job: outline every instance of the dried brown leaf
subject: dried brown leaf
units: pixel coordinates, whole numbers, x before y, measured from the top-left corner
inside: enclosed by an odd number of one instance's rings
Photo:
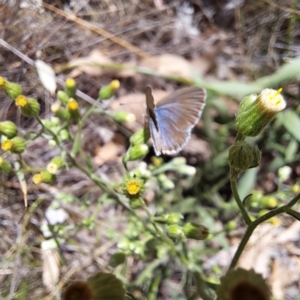
[[[116,134],[114,138],[108,143],[103,146],[96,149],[96,155],[93,160],[95,165],[97,166],[101,166],[107,162],[116,160],[119,155],[124,152],[125,148],[125,143],[124,139],[121,135],[117,134]]]
[[[149,69],[153,70],[161,74],[168,74],[180,77],[188,78],[192,78],[194,72],[197,74],[197,70],[193,68],[192,63],[180,56],[172,54],[162,54],[162,55],[150,57],[142,60],[140,64],[141,67],[145,67]]]

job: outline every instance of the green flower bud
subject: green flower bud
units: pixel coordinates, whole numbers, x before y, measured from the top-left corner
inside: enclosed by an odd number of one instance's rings
[[[236,229],[237,227],[238,226],[236,221],[232,220],[230,221],[225,225],[225,229],[229,231]]]
[[[183,218],[183,215],[179,213],[171,213],[166,216],[166,222],[171,225],[172,224],[179,224]]]
[[[180,165],[182,166],[178,166],[176,169],[177,172],[183,175],[190,176],[194,176],[196,173],[196,168],[192,166],[184,165]]]
[[[233,169],[238,173],[240,173],[250,168],[252,168],[258,166],[260,162],[261,158],[261,153],[257,146],[252,146],[243,141],[237,141],[230,147],[229,152],[229,159],[228,157],[230,167]]]
[[[127,239],[124,239],[118,242],[117,247],[122,250],[126,252],[127,254],[132,247],[131,246],[132,243],[126,238]]]
[[[27,97],[23,95],[19,95],[16,99],[15,101],[16,105],[20,108],[21,114],[28,117],[34,117],[39,115],[40,107],[40,105],[36,99],[31,98],[27,98]]]
[[[158,168],[163,165],[164,161],[165,160],[161,157],[153,156],[151,157],[151,161],[154,167],[157,168]]]
[[[47,168],[46,168],[49,173],[53,174],[57,174],[58,170],[63,166],[63,161],[61,157],[59,156],[55,157],[49,162],[51,163],[48,163]]]
[[[70,136],[69,137],[69,132],[65,129],[61,130],[59,133],[59,137],[61,141],[63,141],[68,140]]]
[[[166,232],[169,237],[175,241],[180,239],[184,236],[183,232],[183,228],[177,224],[171,224],[173,225],[168,225],[166,228]]]
[[[67,105],[67,110],[70,116],[70,119],[76,121],[78,121],[80,117],[80,113],[78,103],[75,99],[71,98],[70,99]]]
[[[174,158],[171,162],[174,166],[177,166],[186,165],[186,159],[183,157],[178,157]]]
[[[142,206],[140,199],[132,199],[129,204],[130,206],[130,208],[135,209],[141,208]]]
[[[56,147],[57,145],[57,144],[55,140],[52,139],[48,141],[48,145],[52,148]]]
[[[175,186],[174,182],[169,179],[164,173],[162,173],[158,175],[158,179],[160,182],[164,190],[168,190],[176,188],[175,187]]]
[[[283,110],[286,106],[286,102],[280,94],[283,89],[279,89],[278,91],[270,89],[264,89],[256,99],[255,95],[251,95],[245,98],[241,104],[237,113],[235,122],[236,128],[239,132],[245,136],[257,136],[272,119],[277,113]]]
[[[48,172],[48,171],[45,170],[40,173],[34,175],[32,181],[36,184],[38,184],[42,182],[50,184],[53,184],[55,182],[56,178],[56,176],[55,175]]]
[[[292,168],[288,166],[284,166],[280,168],[279,168],[278,172],[278,176],[280,180],[284,182],[285,181],[289,178],[292,172]]]
[[[298,184],[296,184],[290,187],[293,194],[298,194],[300,191],[300,185]]]
[[[70,116],[67,109],[62,108],[61,103],[60,101],[55,101],[51,106],[51,110],[55,115],[55,116],[61,120],[67,120]]]
[[[66,92],[64,91],[59,90],[57,93],[57,97],[59,101],[60,99],[61,103],[66,104],[68,103],[70,98]]]
[[[118,252],[114,254],[110,257],[109,264],[110,266],[114,268],[124,263],[126,259],[126,254],[122,252]]]
[[[50,121],[53,127],[61,125],[60,124],[60,119],[58,117],[52,116],[50,119]]]
[[[4,173],[9,173],[12,169],[12,168],[11,164],[4,159],[0,156],[0,171]]]
[[[142,144],[146,144],[150,137],[150,132],[149,127],[146,127],[141,129],[135,133],[130,137],[130,142],[131,146],[136,146]]]
[[[11,139],[7,139],[3,141],[1,146],[4,151],[10,151],[13,153],[21,153],[25,150],[26,144],[26,143],[22,138],[18,137],[15,137]]]
[[[278,203],[277,199],[273,196],[264,196],[261,200],[261,204],[264,206],[272,208],[276,208],[278,204]]]
[[[127,152],[123,158],[123,162],[125,162],[125,163],[129,161],[139,160],[143,158],[144,156],[148,154],[149,150],[149,147],[145,144],[140,144],[142,145],[133,146],[135,147],[130,147]]]
[[[164,215],[154,217],[154,221],[157,223],[164,224],[172,225],[173,224],[179,224],[183,218],[183,215],[179,213],[171,213],[169,214],[162,214]]]
[[[191,222],[184,224],[183,230],[184,234],[185,234],[186,238],[198,240],[203,240],[207,238],[209,234],[209,232],[208,228],[203,225]]]
[[[250,95],[245,97],[242,101],[239,106],[238,113],[246,110],[256,101],[258,97],[257,94],[252,94]]]
[[[134,114],[123,111],[117,111],[113,113],[112,116],[114,120],[121,123],[124,122],[135,122],[136,120],[136,118]]]
[[[2,121],[4,122],[0,122],[0,133],[1,133],[6,136],[6,137],[10,139],[11,138],[15,137],[17,133],[17,128],[15,124],[13,122],[9,121]]]
[[[21,94],[22,94],[22,87],[18,84],[10,82],[6,80],[2,77],[0,77],[0,89],[4,89],[5,94],[10,98],[14,100],[15,99]]]
[[[113,95],[115,91],[119,88],[120,84],[121,83],[117,80],[113,80],[110,84],[102,87],[101,88],[99,92],[99,95],[100,99],[105,100],[110,99]]]
[[[70,78],[69,77],[66,81],[65,88],[65,93],[70,97],[74,97],[76,94],[76,81],[74,79]]]

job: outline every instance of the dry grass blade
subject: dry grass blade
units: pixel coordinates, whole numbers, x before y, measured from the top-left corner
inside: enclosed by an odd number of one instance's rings
[[[151,56],[137,47],[121,39],[101,28],[95,26],[73,15],[68,14],[63,11],[43,2],[43,6],[48,9],[66,18],[71,21],[75,22],[80,25],[93,31],[107,38],[125,48],[135,53],[139,56],[144,58],[148,58]]]

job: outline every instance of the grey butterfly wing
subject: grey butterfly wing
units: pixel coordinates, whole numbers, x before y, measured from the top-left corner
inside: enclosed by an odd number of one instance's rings
[[[154,109],[155,118],[151,118],[151,115],[148,114],[149,118],[150,131],[156,155],[160,155],[161,153],[170,155],[175,154],[181,150],[187,143],[189,141],[192,129],[198,121],[205,105],[206,94],[204,89],[196,87],[191,87],[189,88],[184,88],[177,91],[162,99]]]

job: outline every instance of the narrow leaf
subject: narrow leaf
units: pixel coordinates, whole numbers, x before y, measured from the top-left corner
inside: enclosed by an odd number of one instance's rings
[[[300,141],[300,120],[299,116],[293,111],[291,110],[287,110],[281,113],[283,114],[282,118],[282,124],[289,133],[298,141]]]

